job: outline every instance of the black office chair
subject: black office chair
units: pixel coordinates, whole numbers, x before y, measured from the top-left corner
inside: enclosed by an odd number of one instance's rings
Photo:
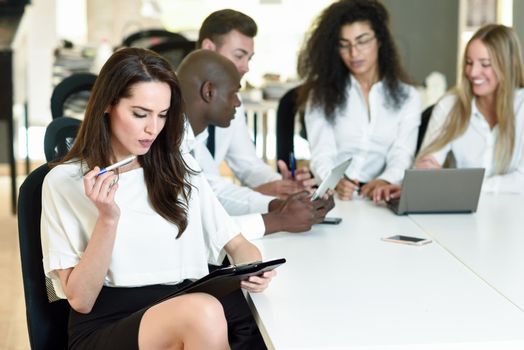
[[[152,45],[147,48],[159,54],[169,61],[174,69],[176,69],[185,56],[195,49],[196,45],[196,41],[190,41],[186,39],[184,41],[176,40],[169,39],[153,45]]]
[[[58,160],[65,156],[71,148],[73,144],[81,124],[80,120],[74,118],[62,117],[61,118],[53,119],[46,129],[44,139],[44,151],[47,162]]]
[[[276,147],[277,159],[285,160],[290,168],[289,159],[290,153],[294,151],[295,119],[298,113],[301,129],[298,134],[307,140],[307,136],[303,111],[298,111],[297,100],[297,93],[299,87],[295,87],[286,92],[281,98],[279,102],[276,114]]]
[[[84,110],[89,98],[89,94],[96,80],[97,76],[90,73],[78,73],[67,77],[58,84],[54,89],[51,98],[51,110],[53,119],[59,118],[65,116],[66,106],[68,106],[73,109],[77,109],[79,112]],[[74,107],[75,102],[78,106]],[[71,117],[73,115],[67,115]]]
[[[70,306],[66,300],[60,300],[50,303],[48,297],[42,261],[41,235],[40,226],[42,185],[44,178],[50,169],[44,164],[29,174],[20,188],[18,203],[18,224],[20,251],[26,309],[26,314],[30,345],[32,350],[48,350],[67,349],[67,328]]]
[[[415,156],[419,153],[421,146],[423,142],[424,138],[433,109],[435,105],[431,105],[428,107],[422,112],[421,117],[421,121],[418,134],[416,147]]]
[[[148,48],[153,45],[158,44],[164,41],[170,40],[175,41],[188,41],[188,39],[182,35],[177,33],[170,32],[163,29],[149,29],[145,30],[141,30],[137,32],[131,34],[124,39],[122,43],[123,47],[135,47]]]

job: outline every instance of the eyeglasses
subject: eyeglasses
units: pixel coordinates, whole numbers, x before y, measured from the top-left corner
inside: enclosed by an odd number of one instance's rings
[[[346,51],[350,53],[354,47],[356,49],[355,50],[360,52],[369,48],[372,42],[377,37],[373,36],[372,36],[364,39],[358,40],[353,44],[352,44],[348,42],[339,42],[338,47],[339,51]]]

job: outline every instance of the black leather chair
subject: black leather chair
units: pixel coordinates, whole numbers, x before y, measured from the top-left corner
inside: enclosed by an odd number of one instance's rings
[[[195,49],[196,45],[196,41],[190,41],[186,39],[182,40],[177,40],[169,39],[150,46],[147,48],[159,54],[169,61],[174,69],[176,69],[185,56]]]
[[[79,99],[83,101],[82,106],[83,108],[87,103],[88,97],[97,77],[95,74],[87,73],[78,73],[67,77],[58,84],[54,89],[51,98],[51,110],[53,119],[59,118],[65,116],[65,108],[66,104],[71,102],[70,100],[75,94],[84,93],[84,95]]]
[[[61,118],[53,119],[49,125],[47,126],[44,138],[44,151],[47,162],[58,160],[65,156],[72,146],[76,137],[79,128],[81,124],[80,120],[74,118],[62,117]]]
[[[165,29],[148,29],[144,30],[141,30],[131,34],[124,39],[121,46],[128,47],[137,47],[148,48],[152,45],[168,40],[177,41],[189,41],[186,37],[180,34],[164,30]]]
[[[421,117],[421,123],[419,127],[419,130],[417,139],[417,143],[416,147],[415,156],[419,153],[421,146],[423,142],[424,138],[428,125],[433,109],[435,105],[431,105],[428,107],[422,112]]]
[[[298,114],[301,127],[299,134],[304,138],[307,139],[307,137],[303,112],[298,111],[297,100],[298,86],[287,91],[281,98],[279,102],[276,114],[276,152],[277,158],[286,161],[289,168],[289,154],[294,151],[295,119]]]
[[[67,326],[70,307],[66,300],[60,300],[50,303],[48,299],[46,284],[42,261],[41,238],[40,224],[42,183],[49,169],[45,163],[28,175],[20,188],[18,204],[18,224],[20,251],[26,310],[26,314],[30,345],[32,350],[48,350],[67,349]]]

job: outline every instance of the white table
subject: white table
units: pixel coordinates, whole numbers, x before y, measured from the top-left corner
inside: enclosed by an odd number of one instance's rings
[[[485,282],[437,243],[419,247],[383,242],[379,238],[394,234],[405,234],[426,237],[424,231],[409,217],[398,217],[385,208],[377,207],[366,201],[338,202],[333,214],[344,218],[340,226],[318,225],[310,232],[303,234],[280,233],[255,241],[266,259],[284,257],[289,261],[278,269],[278,275],[263,294],[250,294],[248,298],[268,346],[275,349],[524,349],[524,312]]]
[[[412,219],[421,226],[423,230],[471,270],[524,311],[524,195],[494,195],[486,194],[481,196],[477,213],[470,215],[409,215]]]

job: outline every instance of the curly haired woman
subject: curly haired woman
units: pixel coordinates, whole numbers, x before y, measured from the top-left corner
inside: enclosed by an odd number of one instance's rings
[[[363,196],[371,197],[378,186],[401,182],[405,171],[412,163],[420,121],[421,104],[419,95],[413,86],[408,85],[388,24],[389,15],[383,5],[373,0],[340,0],[323,11],[317,19],[310,34],[299,56],[298,70],[305,82],[299,91],[299,104],[305,106],[307,132],[311,150],[311,168],[316,177],[322,180],[335,165],[349,157],[353,159],[342,180],[338,183],[336,190],[340,198],[346,200],[351,199],[354,192],[359,191]]]

